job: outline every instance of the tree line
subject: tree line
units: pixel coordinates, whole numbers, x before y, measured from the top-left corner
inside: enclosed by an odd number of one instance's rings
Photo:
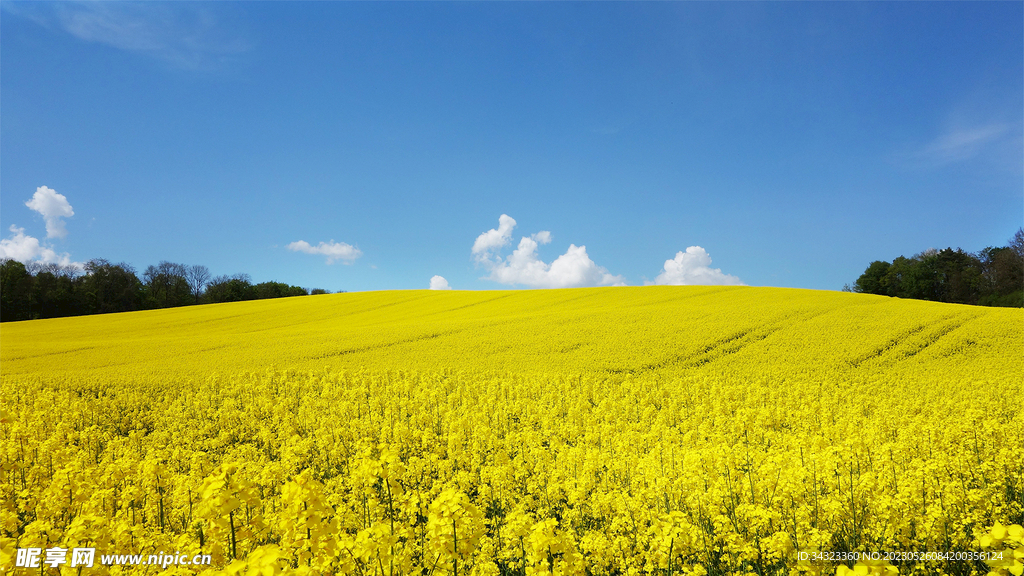
[[[0,322],[165,308],[208,303],[215,303],[329,293],[321,289],[311,290],[278,282],[253,283],[247,274],[213,277],[206,266],[196,265],[189,266],[165,261],[147,267],[140,278],[132,266],[123,262],[115,264],[103,259],[90,260],[83,268],[54,264],[31,263],[27,265],[12,259],[0,260]]]
[[[975,305],[1020,307],[1024,306],[1024,229],[1019,229],[1006,247],[987,247],[976,253],[965,252],[961,249],[928,250],[908,258],[901,256],[892,261],[874,261],[848,290],[862,293]]]

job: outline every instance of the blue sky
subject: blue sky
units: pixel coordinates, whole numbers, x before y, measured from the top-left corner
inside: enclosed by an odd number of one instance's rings
[[[949,246],[973,251],[1005,243],[1024,222],[1024,3],[968,3],[271,3],[28,3],[0,2],[0,251],[28,259],[126,261],[141,270],[162,260],[208,266],[213,274],[236,274],[331,290],[426,289],[435,275],[455,289],[665,283],[734,283],[836,290],[856,279],[869,262]]]

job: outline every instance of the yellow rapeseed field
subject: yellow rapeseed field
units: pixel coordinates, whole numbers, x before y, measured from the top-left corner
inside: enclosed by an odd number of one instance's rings
[[[247,574],[460,575],[907,574],[1023,574],[1024,546],[1024,312],[833,292],[745,287],[649,287],[536,291],[439,292],[405,291],[325,295],[0,325],[0,572],[34,574]],[[50,553],[94,548],[91,568],[53,561]],[[142,555],[138,566],[110,555]],[[184,564],[206,553],[210,563]]]

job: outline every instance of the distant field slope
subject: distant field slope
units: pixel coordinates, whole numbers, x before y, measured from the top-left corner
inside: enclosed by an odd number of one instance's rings
[[[1024,311],[952,305],[835,292],[753,287],[624,287],[533,291],[397,291],[341,294],[3,324],[0,328],[0,356],[4,374],[112,374],[127,370],[140,375],[250,371],[268,368],[450,370],[529,373],[644,374],[672,375],[701,372],[783,377],[794,373],[837,378],[849,373],[921,372],[933,377],[997,380],[1024,376]]]
[[[871,574],[1022,575],[1024,565],[1024,310],[973,307],[846,293],[750,287],[629,287],[537,291],[352,293],[0,324],[0,574],[130,574],[428,576],[553,576],[814,575]],[[95,568],[33,566],[28,550],[96,548]],[[115,567],[127,555],[155,556],[149,565]]]

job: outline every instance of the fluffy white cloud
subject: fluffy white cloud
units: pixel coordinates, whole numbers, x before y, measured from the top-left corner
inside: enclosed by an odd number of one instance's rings
[[[72,262],[69,253],[57,253],[53,248],[34,237],[26,234],[24,229],[12,224],[9,229],[11,234],[8,238],[0,240],[0,259],[12,259],[24,263],[53,264],[82,270],[85,266],[79,262]],[[24,203],[27,207],[43,216],[46,224],[47,238],[66,238],[67,232],[63,219],[74,215],[73,209],[65,196],[46,186],[39,186],[31,198]]]
[[[448,282],[443,276],[435,275],[430,279],[430,283],[429,290],[450,290],[452,289]]]
[[[287,249],[294,251],[310,254],[316,254],[325,255],[327,264],[332,264],[339,259],[345,264],[350,264],[356,259],[362,255],[361,251],[353,246],[343,242],[337,243],[333,241],[327,242],[321,242],[316,246],[312,246],[308,242],[300,240],[287,245]]]
[[[705,249],[699,246],[692,246],[687,248],[685,252],[679,251],[674,259],[666,260],[662,271],[655,279],[653,284],[664,285],[743,285],[738,277],[722,273],[721,269],[711,269],[710,265],[712,261]]]
[[[499,250],[503,247],[508,244],[511,238],[511,233],[517,222],[506,214],[502,214],[499,218],[499,227],[483,233],[476,239],[472,248],[472,253],[479,262],[487,261],[491,259],[493,251]]]
[[[515,220],[503,213],[499,219],[499,227],[483,233],[474,242],[472,254],[478,263],[491,271],[487,279],[508,285],[520,284],[536,288],[559,288],[588,286],[625,285],[624,277],[610,274],[605,268],[599,266],[588,256],[585,246],[570,245],[567,251],[549,264],[540,260],[537,254],[538,245],[550,243],[553,235],[548,231],[539,232],[529,237],[522,237],[517,248],[506,258],[501,258],[500,249],[510,242],[512,229],[516,226]]]
[[[63,266],[73,266],[79,268],[83,267],[81,263],[71,262],[69,253],[59,254],[49,247],[44,245],[36,238],[25,234],[23,229],[13,225],[9,228],[12,233],[10,237],[0,240],[0,259],[12,259],[27,264],[31,262],[38,262],[48,264],[59,264]]]
[[[45,219],[48,238],[65,238],[67,233],[63,219],[74,215],[73,209],[65,196],[46,186],[39,186],[31,199],[24,204],[29,208],[41,214]]]

